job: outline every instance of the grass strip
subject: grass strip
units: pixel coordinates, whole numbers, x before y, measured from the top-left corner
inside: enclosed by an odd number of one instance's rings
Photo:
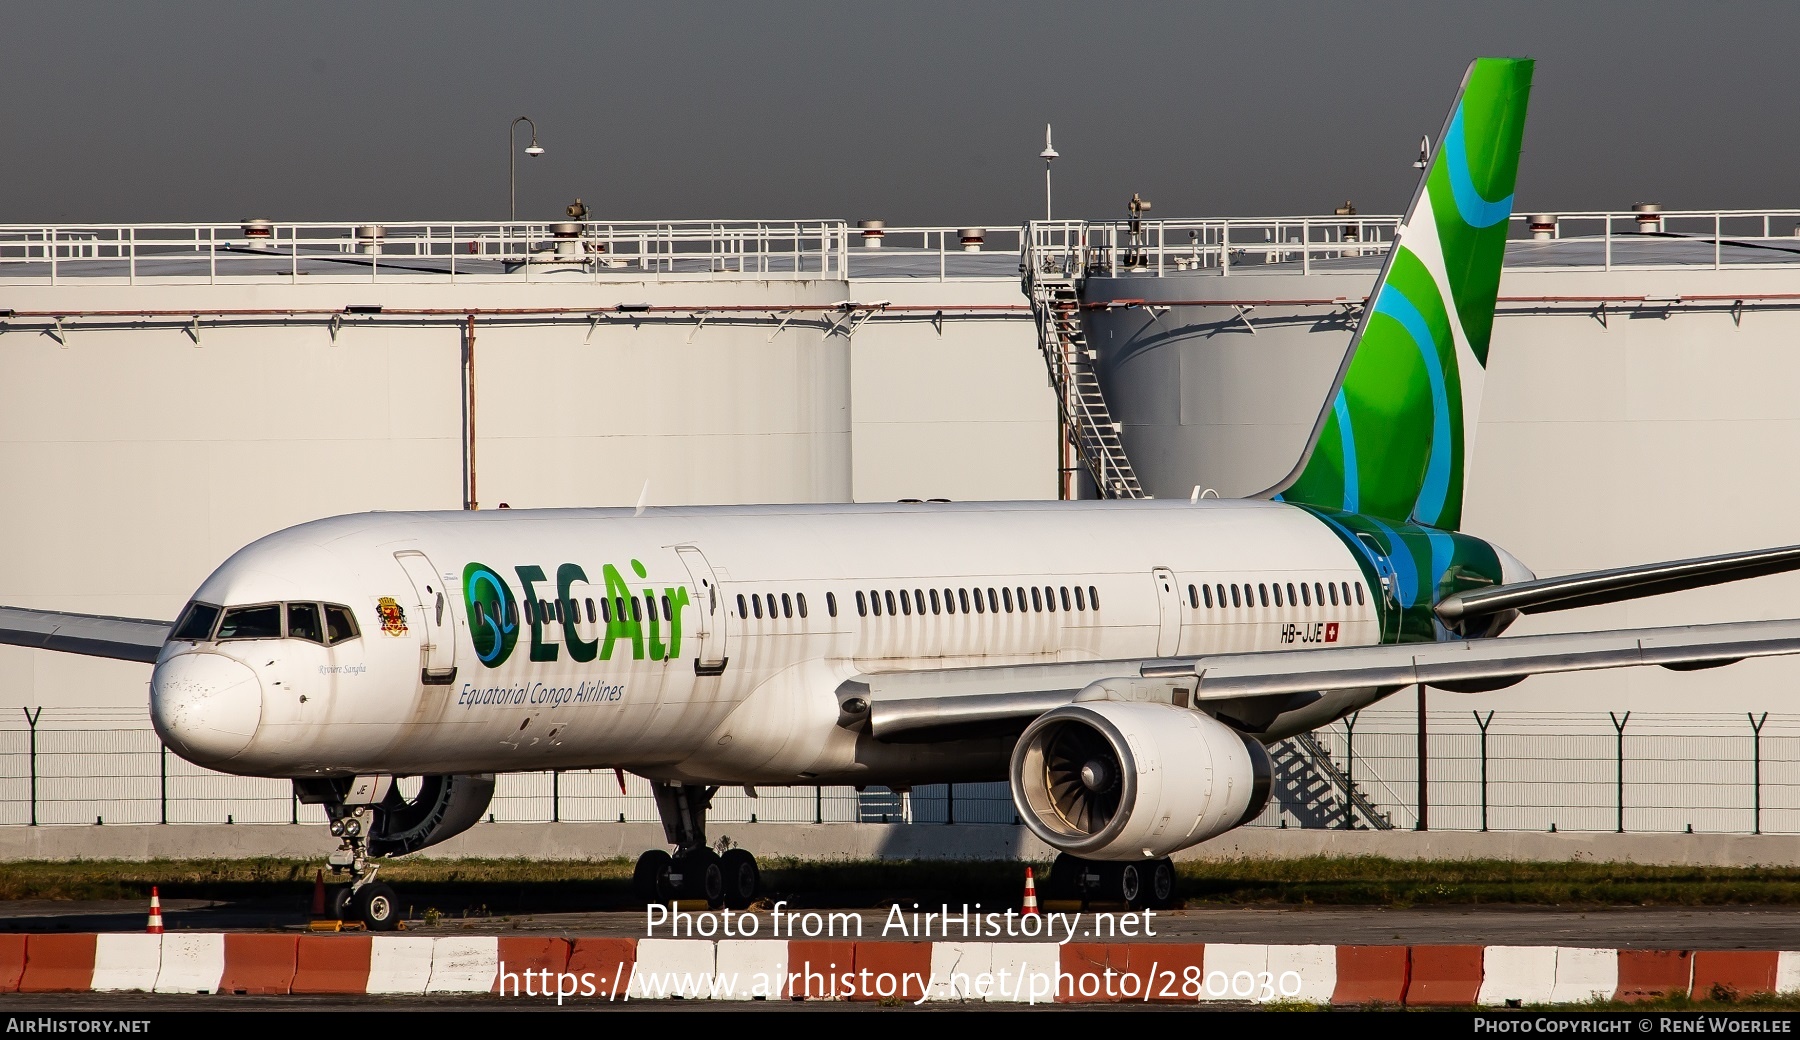
[[[1301,858],[1192,861],[1179,864],[1180,889],[1190,905],[1284,905],[1391,906],[1502,904],[1578,906],[1678,906],[1787,905],[1800,903],[1800,867],[1659,866],[1621,863],[1478,860],[1425,861],[1322,856]],[[222,900],[279,899],[309,894],[318,861],[281,859],[198,859],[146,861],[25,861],[0,864],[0,899],[146,899],[153,884],[164,897]],[[815,861],[768,857],[762,861],[766,890],[799,906],[880,907],[909,901],[1015,903],[1021,891],[1024,863],[988,861]],[[381,878],[423,899],[543,910],[600,909],[630,902],[631,860],[537,861],[518,859],[403,859],[382,863]]]

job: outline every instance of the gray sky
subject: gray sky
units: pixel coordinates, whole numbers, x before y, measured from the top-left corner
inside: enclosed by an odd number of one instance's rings
[[[580,194],[598,219],[880,217],[894,224],[1011,224],[1042,213],[1042,125],[1056,124],[1058,215],[1116,218],[1134,190],[1155,201],[1158,217],[1319,212],[1352,198],[1363,212],[1392,212],[1410,194],[1417,137],[1437,130],[1466,62],[1485,53],[1539,58],[1518,209],[1622,208],[1643,200],[1677,209],[1800,206],[1791,183],[1800,153],[1789,64],[1800,37],[1800,5],[1765,3],[1254,3],[750,2],[723,0],[642,3],[194,2],[148,3],[12,0],[5,6],[0,222],[280,219],[503,219],[507,203],[506,125],[519,113],[535,118],[546,156],[520,160],[520,217],[548,218]]]

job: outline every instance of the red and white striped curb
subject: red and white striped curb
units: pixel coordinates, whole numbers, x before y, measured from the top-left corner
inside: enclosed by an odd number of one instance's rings
[[[717,999],[981,1000],[1041,1003],[1241,1001],[1442,1006],[1577,1003],[1594,999],[1643,1000],[1684,993],[1695,998],[1800,992],[1800,951],[1664,951],[1544,946],[1364,946],[1158,943],[1038,943],[660,939],[170,932],[163,934],[0,934],[0,992],[110,992],[304,994],[516,994],[564,1000]]]

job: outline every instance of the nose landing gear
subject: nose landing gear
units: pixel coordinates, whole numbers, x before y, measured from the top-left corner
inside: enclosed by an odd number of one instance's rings
[[[389,885],[375,881],[378,866],[370,862],[364,835],[369,809],[365,806],[348,806],[327,802],[325,806],[333,835],[341,839],[341,845],[329,855],[327,863],[334,875],[349,874],[349,883],[337,889],[329,904],[333,914],[338,920],[360,920],[370,931],[389,931],[397,929],[400,921],[396,894]]]
[[[674,854],[661,850],[648,850],[639,859],[634,872],[634,891],[647,902],[665,902],[678,899],[704,900],[710,908],[746,908],[756,899],[760,888],[760,872],[752,853],[735,847],[720,854],[707,845],[704,820],[716,787],[657,781],[651,785],[668,842],[676,848]]]

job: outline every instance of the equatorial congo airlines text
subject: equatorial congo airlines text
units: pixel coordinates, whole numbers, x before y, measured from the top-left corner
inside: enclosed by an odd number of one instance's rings
[[[896,939],[935,939],[1018,938],[1052,940],[1062,945],[1076,938],[1154,938],[1154,910],[1089,914],[1094,920],[1085,928],[1080,921],[1082,914],[1057,912],[1025,914],[1016,909],[983,913],[979,903],[954,909],[944,903],[936,911],[922,911],[916,902],[909,911],[893,903],[877,936]],[[786,901],[779,901],[765,914],[731,910],[690,912],[679,910],[675,904],[646,906],[646,938],[754,938],[760,935],[766,915],[771,939],[865,938],[865,918],[851,911],[785,911]]]
[[[492,705],[545,705],[553,707],[569,704],[582,704],[615,702],[622,699],[625,688],[624,684],[584,680],[573,687],[548,685],[542,682],[522,683],[504,686],[480,687],[465,683],[459,693],[456,703],[465,707]]]

